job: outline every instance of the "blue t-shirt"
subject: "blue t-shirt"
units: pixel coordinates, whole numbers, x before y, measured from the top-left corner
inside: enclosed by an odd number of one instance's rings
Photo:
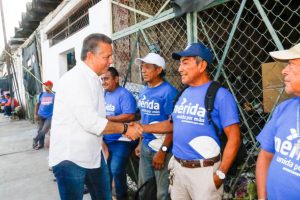
[[[138,105],[139,110],[140,108],[141,116],[141,123],[144,124],[150,124],[150,123],[163,121],[168,119],[170,114],[172,113],[173,105],[173,101],[176,96],[178,92],[171,84],[165,81],[163,83],[156,87],[151,88],[147,86],[142,90],[139,96]],[[150,141],[151,141],[156,138],[153,134],[149,133],[143,133],[143,140],[144,144],[148,145]]]
[[[262,149],[275,155],[274,156],[270,164],[267,177],[267,189],[268,199],[273,200],[291,200],[300,199],[300,154],[299,150],[300,144],[300,140],[299,125],[300,121],[299,117],[300,113],[300,97],[295,97],[285,101],[278,105],[274,111],[271,119],[265,126],[261,132],[257,137],[257,139],[260,143]]]
[[[4,103],[4,104],[8,102],[8,99],[4,98],[0,100],[0,104]]]
[[[122,87],[119,86],[117,89],[112,92],[105,92],[105,100],[106,116],[117,116],[123,114],[134,114],[136,110],[136,101],[132,94],[126,89]],[[108,134],[104,135],[104,139],[105,143],[107,143],[117,141],[122,137],[122,133],[118,133],[116,134]]]
[[[38,101],[40,105],[39,106],[38,115],[43,118],[46,119],[52,118],[53,112],[53,108],[55,96],[53,93],[43,92],[42,92],[39,97]]]
[[[188,87],[182,94],[178,100],[172,113],[173,125],[173,153],[176,157],[187,160],[204,159],[212,158],[220,153],[220,141],[218,136],[215,132],[213,125],[208,123],[207,114],[204,103],[207,90],[211,82],[195,87]],[[233,124],[239,123],[239,117],[235,100],[230,92],[224,88],[221,87],[217,92],[214,104],[214,108],[211,114],[213,120],[219,128],[220,132],[226,127]]]

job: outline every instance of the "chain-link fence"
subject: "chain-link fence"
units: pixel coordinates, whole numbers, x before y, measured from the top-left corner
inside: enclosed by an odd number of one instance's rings
[[[207,45],[214,51],[215,57],[213,64],[209,68],[211,76],[220,82],[234,94],[239,107],[243,139],[248,151],[248,157],[239,174],[228,181],[228,192],[236,197],[243,193],[240,187],[243,174],[253,177],[256,158],[258,150],[258,145],[255,138],[267,121],[274,106],[281,100],[284,94],[279,65],[273,63],[268,66],[261,65],[273,61],[268,52],[290,47],[300,42],[300,6],[299,1],[295,0],[286,1],[282,0],[241,0],[225,1],[221,4],[205,9],[193,14],[197,27],[188,21],[186,15],[179,17],[173,16],[166,19],[172,12],[170,2],[165,7],[166,1],[160,0],[134,1],[118,0],[123,5],[113,4],[113,16],[114,62],[128,88],[135,93],[139,91],[142,80],[139,68],[133,62],[136,57],[144,56],[151,51],[159,52],[166,60],[167,66],[167,80],[179,89],[182,87],[177,69],[179,63],[172,60],[171,53],[185,48],[188,43],[188,29],[196,29],[196,37]],[[276,83],[274,87],[265,87],[264,82],[268,86]],[[124,5],[133,8],[128,10]]]

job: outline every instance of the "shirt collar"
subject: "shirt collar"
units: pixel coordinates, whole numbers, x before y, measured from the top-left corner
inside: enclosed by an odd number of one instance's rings
[[[84,62],[83,61],[81,66],[80,64],[80,67],[84,72],[85,73],[89,76],[95,80],[99,81],[100,80],[100,76],[99,76]]]

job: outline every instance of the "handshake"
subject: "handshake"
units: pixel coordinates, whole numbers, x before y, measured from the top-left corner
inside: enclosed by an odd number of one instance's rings
[[[143,132],[143,128],[142,125],[136,122],[131,122],[127,124],[124,124],[124,128],[123,135],[128,138],[132,140],[135,140],[141,137]]]

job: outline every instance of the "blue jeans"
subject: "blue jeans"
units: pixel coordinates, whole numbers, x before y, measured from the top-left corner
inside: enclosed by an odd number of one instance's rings
[[[132,151],[130,142],[116,141],[117,142],[113,142],[107,143],[107,145],[109,152],[108,164],[110,172],[111,178],[112,181],[112,177],[115,183],[116,196],[118,200],[121,199],[126,199],[128,194],[127,193],[127,187],[126,168],[127,162]]]
[[[58,186],[60,196],[61,200],[83,200],[84,183],[86,184],[89,190],[90,194],[92,200],[111,200],[112,198],[111,191],[111,187],[108,168],[103,156],[101,152],[101,168],[89,169],[83,168],[70,161],[65,160],[61,162],[53,167],[53,172],[56,178]]]
[[[139,187],[149,179],[155,176],[157,187],[157,199],[160,200],[170,200],[170,195],[168,191],[169,186],[169,182],[168,175],[169,175],[168,168],[168,163],[171,157],[171,153],[167,153],[165,160],[165,164],[163,169],[159,170],[154,169],[152,165],[153,158],[155,154],[147,145],[142,142],[140,159],[139,166]]]
[[[11,106],[4,106],[4,115],[11,116],[12,109]]]
[[[42,148],[44,145],[44,141],[46,133],[50,130],[51,126],[51,118],[47,119],[46,119],[39,117],[38,125],[39,123],[38,133],[36,137],[35,136],[34,141],[40,145]]]

